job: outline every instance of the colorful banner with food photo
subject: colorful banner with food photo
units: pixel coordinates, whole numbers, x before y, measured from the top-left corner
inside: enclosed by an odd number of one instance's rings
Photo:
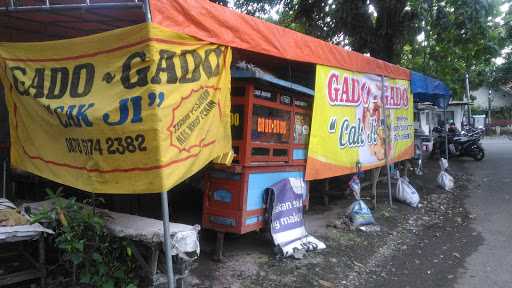
[[[413,99],[410,89],[410,81],[384,78],[384,93],[382,93],[382,80],[380,76],[349,71],[325,66],[317,65],[314,103],[306,172],[306,180],[320,179],[357,172],[357,164],[360,163],[363,170],[384,166],[385,162],[386,148],[391,163],[413,157],[414,130],[413,125]],[[389,134],[390,141],[385,141],[385,132],[384,113],[387,113]]]
[[[32,43],[0,43],[0,80],[5,88],[11,134],[11,160],[13,166],[57,182],[91,192],[106,193],[152,193],[166,191],[197,172],[212,160],[231,152],[230,107],[230,76],[231,48],[210,43],[182,34],[172,32],[153,24],[142,24],[86,37],[59,41]]]

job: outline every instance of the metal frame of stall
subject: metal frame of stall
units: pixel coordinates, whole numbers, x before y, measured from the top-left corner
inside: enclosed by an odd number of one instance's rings
[[[411,71],[411,87],[414,98],[414,103],[430,103],[438,107],[443,109],[444,119],[445,125],[447,124],[446,121],[447,117],[446,114],[449,103],[452,96],[451,92],[448,88],[443,82],[439,80],[420,73],[419,72]],[[448,162],[448,135],[446,132],[446,127],[444,127],[445,133],[445,147],[446,159]]]
[[[79,4],[60,4],[52,5],[51,0],[45,0],[43,5],[37,5],[17,6],[14,0],[8,0],[6,7],[0,7],[0,11],[6,14],[8,19],[19,17],[11,14],[18,12],[43,11],[56,15],[61,11],[71,10],[84,11],[88,10],[90,12],[99,9],[112,8],[116,9],[121,8],[138,8],[142,9],[144,13],[145,21],[149,23],[152,19],[148,0],[141,1],[135,0],[127,2],[115,3],[97,3],[87,0],[83,3]],[[161,193],[161,204],[164,235],[164,243],[165,259],[168,283],[168,287],[175,287],[174,273],[173,272],[169,226],[169,211],[167,190]],[[74,30],[79,33],[96,33],[104,31],[94,31],[72,28],[64,26],[58,23],[51,23],[52,26],[67,30]],[[31,31],[26,28],[11,26],[8,24],[3,27],[19,32],[30,33]],[[100,23],[108,30],[116,29],[121,27],[119,25],[111,26],[105,23]],[[32,19],[22,19],[25,21],[41,25],[49,24]],[[4,168],[3,193],[6,193],[5,177],[7,168],[4,161]],[[96,11],[94,14],[104,18],[108,18],[108,16],[103,16]],[[53,38],[60,36],[49,33],[48,36]],[[130,23],[129,19],[125,19],[126,23]],[[83,19],[77,19],[74,21],[83,21]],[[135,22],[128,25],[122,25],[127,26],[135,24]],[[65,16],[69,18],[72,16]],[[67,20],[68,22],[73,20]]]

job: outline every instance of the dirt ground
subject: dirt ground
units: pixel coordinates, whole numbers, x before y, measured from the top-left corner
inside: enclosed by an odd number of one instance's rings
[[[387,186],[385,182],[379,184],[377,208],[374,212],[374,217],[381,229],[377,232],[366,232],[348,229],[345,225],[339,225],[340,221],[353,200],[352,196],[330,198],[329,205],[325,207],[321,194],[311,191],[311,205],[305,216],[305,221],[308,232],[324,242],[328,247],[324,250],[307,253],[302,259],[280,258],[274,254],[272,241],[265,234],[256,232],[241,236],[227,235],[225,241],[224,258],[221,263],[213,261],[216,234],[211,231],[201,230],[201,254],[185,283],[186,287],[203,288],[300,287],[409,287],[413,288],[432,287],[452,287],[457,279],[457,272],[464,264],[464,260],[480,246],[483,240],[482,236],[469,225],[475,216],[468,213],[464,207],[464,200],[468,195],[468,185],[472,185],[472,179],[462,173],[458,161],[452,161],[450,174],[455,177],[456,188],[451,192],[447,192],[438,187],[436,179],[440,169],[436,159],[424,161],[425,174],[420,176],[410,175],[411,182],[421,196],[421,207],[413,208],[395,201],[393,207],[388,204]],[[369,187],[362,191],[362,198],[369,198]]]
[[[415,208],[396,202],[391,208],[387,200],[386,183],[381,183],[378,187],[378,202],[374,217],[382,229],[378,232],[353,231],[344,226],[337,225],[352,201],[352,197],[337,199],[324,206],[313,190],[311,209],[306,213],[305,220],[308,232],[326,243],[327,249],[306,254],[303,259],[277,258],[273,252],[271,240],[266,239],[264,235],[255,232],[242,236],[227,236],[225,243],[224,260],[220,263],[212,261],[215,242],[214,232],[202,231],[202,250],[200,259],[193,269],[187,281],[188,287],[331,287],[434,287],[441,283],[445,284],[455,281],[456,270],[463,265],[463,260],[477,248],[482,240],[481,236],[470,228],[468,224],[472,217],[465,209],[463,203],[468,180],[454,168],[451,173],[456,179],[456,188],[451,192],[446,192],[436,185],[436,177],[440,170],[436,160],[426,160],[425,167],[425,174],[420,176],[411,175],[411,182],[421,196],[421,207]],[[370,192],[368,188],[363,191],[363,197]]]

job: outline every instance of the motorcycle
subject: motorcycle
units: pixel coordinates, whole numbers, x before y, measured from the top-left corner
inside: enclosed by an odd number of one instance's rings
[[[476,161],[480,161],[484,159],[485,155],[485,152],[480,142],[481,135],[479,131],[465,131],[461,133],[448,133],[448,156],[451,157],[465,157],[463,156],[472,157]],[[446,158],[446,131],[440,127],[436,127],[432,131],[437,134],[435,139],[433,152],[435,151],[439,151],[441,157]]]

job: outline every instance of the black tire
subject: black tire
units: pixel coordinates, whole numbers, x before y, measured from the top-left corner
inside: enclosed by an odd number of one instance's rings
[[[475,161],[479,161],[483,160],[485,156],[485,153],[482,147],[476,146],[478,147],[474,147],[472,155],[472,157]]]

